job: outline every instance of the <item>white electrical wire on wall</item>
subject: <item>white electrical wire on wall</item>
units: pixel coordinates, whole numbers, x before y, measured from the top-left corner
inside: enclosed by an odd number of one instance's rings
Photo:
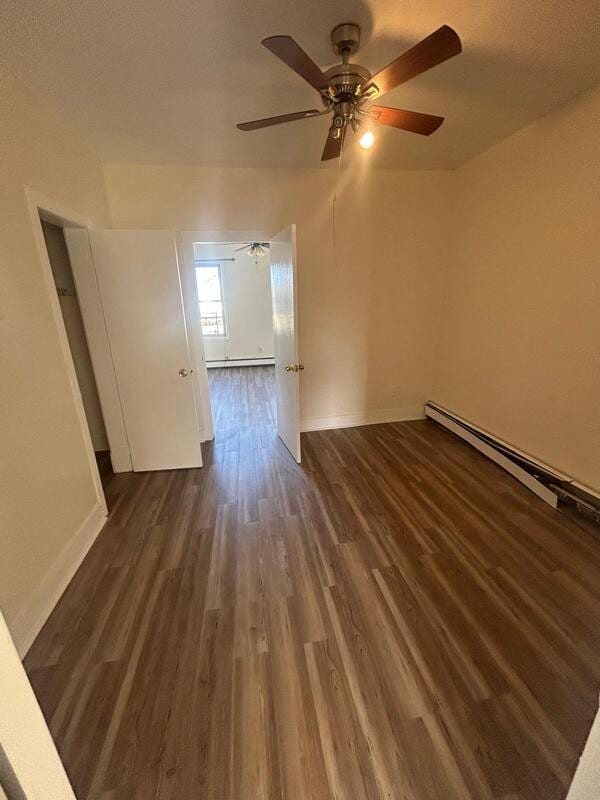
[[[336,175],[333,198],[332,201],[332,238],[334,258],[334,265],[337,273],[338,268],[338,261],[336,237],[336,207],[339,184],[344,147],[345,135],[345,129],[342,133],[342,139]]]

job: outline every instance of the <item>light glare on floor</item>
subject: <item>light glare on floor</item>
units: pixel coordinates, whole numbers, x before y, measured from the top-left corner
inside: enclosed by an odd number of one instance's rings
[[[366,149],[371,148],[374,142],[374,136],[373,132],[369,130],[364,133],[361,137],[359,141],[361,148]]]

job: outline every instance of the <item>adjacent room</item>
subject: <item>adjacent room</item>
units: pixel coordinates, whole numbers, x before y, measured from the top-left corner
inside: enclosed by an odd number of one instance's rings
[[[243,242],[239,243],[194,243],[194,260],[206,364],[208,368],[236,366],[274,366],[273,314],[272,309],[270,259],[270,243]]]
[[[265,426],[274,430],[276,426],[274,341],[269,242],[198,243],[194,244],[194,262],[205,360],[208,370],[209,396],[216,442],[242,434],[250,427]]]
[[[215,0],[89,4],[65,0],[6,0],[0,6],[0,360],[0,799],[34,800],[599,800],[600,776],[600,6],[590,1],[479,4],[374,0],[226,5]]]

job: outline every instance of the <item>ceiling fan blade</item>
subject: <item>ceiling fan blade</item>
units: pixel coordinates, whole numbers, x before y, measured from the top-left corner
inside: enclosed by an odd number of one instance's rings
[[[238,252],[247,249],[251,244],[252,243],[248,242],[246,243],[240,247],[235,249],[233,252]]]
[[[319,91],[327,86],[327,79],[319,67],[305,52],[295,41],[292,37],[284,35],[279,35],[266,38],[261,41],[263,45],[292,69],[312,86]]]
[[[297,112],[288,114],[261,119],[243,123],[237,124],[238,129],[245,131],[250,131],[271,126],[311,117],[322,115],[321,111],[314,109],[305,111]]]
[[[345,127],[341,129],[340,137],[334,139],[329,132],[324,148],[321,159],[323,161],[334,159],[340,157],[345,136],[346,129]]]
[[[373,84],[377,87],[379,96],[414,77],[460,53],[462,48],[460,39],[454,30],[448,26],[444,25],[412,48],[400,56],[373,76],[363,88],[363,95]]]
[[[374,106],[370,108],[367,115],[381,124],[416,133],[426,136],[428,136],[437,130],[444,121],[444,117],[382,106]]]

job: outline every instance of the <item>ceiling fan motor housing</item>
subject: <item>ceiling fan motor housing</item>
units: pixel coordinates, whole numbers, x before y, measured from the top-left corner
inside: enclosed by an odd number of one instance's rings
[[[359,49],[361,31],[359,26],[354,23],[343,23],[335,27],[331,33],[331,40],[334,53],[343,58],[353,54]]]
[[[328,83],[329,93],[333,99],[345,100],[349,101],[358,95],[358,89],[370,79],[371,75],[368,69],[358,64],[347,63],[336,65],[324,73]]]
[[[349,63],[349,57],[358,50],[360,42],[360,27],[353,23],[344,23],[335,27],[331,33],[331,39],[333,51],[342,58],[342,63],[332,67],[324,73],[327,83],[327,87],[323,93],[324,103],[332,105],[334,112],[332,123],[332,132],[341,130],[350,121],[355,118],[355,106],[361,93],[361,87],[365,85],[371,77],[369,70],[358,64]]]

